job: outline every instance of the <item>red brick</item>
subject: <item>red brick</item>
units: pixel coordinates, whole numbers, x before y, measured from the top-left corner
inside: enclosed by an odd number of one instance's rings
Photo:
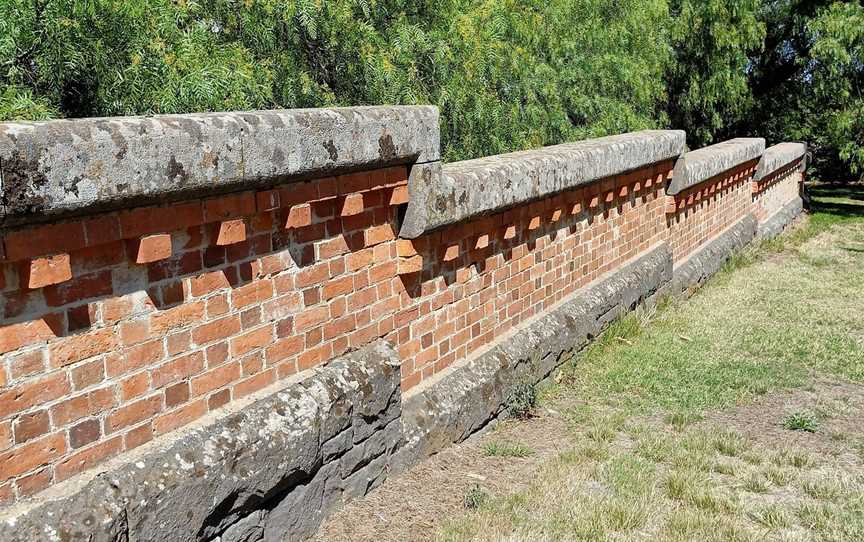
[[[108,214],[88,219],[83,222],[86,238],[86,242],[87,246],[96,246],[117,241],[123,238],[120,231],[120,224],[116,215],[112,214]]]
[[[55,329],[50,326],[46,318],[8,325],[0,327],[0,354],[16,350],[21,347],[46,341],[56,336]]]
[[[194,342],[199,345],[226,338],[236,334],[240,331],[241,327],[240,317],[236,315],[232,315],[215,321],[204,324],[194,329],[192,333],[192,337]]]
[[[143,319],[139,320],[135,320],[122,322],[120,326],[120,331],[121,343],[125,346],[137,344],[145,341],[150,338],[150,324],[149,319]]]
[[[275,189],[271,190],[263,191],[256,193],[256,211],[259,213],[276,209],[280,207],[280,191]]]
[[[109,352],[116,348],[116,338],[112,328],[104,328],[84,334],[66,337],[61,341],[56,342],[50,346],[50,366],[56,369],[91,357]]]
[[[12,379],[18,379],[26,376],[30,376],[41,372],[45,370],[44,352],[43,348],[26,353],[23,353],[11,358],[9,365],[9,371]],[[3,369],[0,369],[1,374]]]
[[[20,444],[46,434],[50,428],[48,412],[45,410],[38,411],[22,415],[14,422],[13,426],[15,443]]]
[[[136,263],[141,264],[150,263],[169,258],[172,256],[173,249],[172,244],[172,238],[170,234],[156,234],[145,236],[139,239],[135,252],[135,259]]]
[[[389,205],[396,205],[407,204],[409,201],[409,191],[407,186],[399,186],[392,189],[389,200]]]
[[[45,489],[53,482],[53,476],[51,468],[45,468],[18,479],[16,483],[18,490],[19,497],[28,497]]]
[[[58,482],[69,478],[102,462],[106,459],[114,456],[120,453],[123,449],[122,437],[118,436],[111,439],[85,449],[71,455],[58,464],[55,469],[55,474]]]
[[[371,185],[371,178],[369,172],[359,172],[337,177],[337,184],[340,196],[341,195],[349,194],[355,192],[361,192],[370,189]]]
[[[247,228],[245,220],[241,219],[224,221],[219,224],[216,243],[217,246],[233,245],[247,240]]]
[[[182,382],[169,386],[165,391],[165,395],[166,407],[169,408],[182,404],[188,401],[190,396],[189,383],[187,382]]]
[[[113,407],[116,403],[113,387],[105,387],[73,397],[64,400],[51,408],[51,417],[55,426],[61,427],[82,418],[99,414]]]
[[[143,395],[149,390],[150,384],[149,374],[145,371],[126,378],[120,383],[121,397],[124,402]]]
[[[151,375],[152,383],[152,387],[156,389],[199,373],[204,369],[204,355],[200,350],[187,355],[179,357],[167,362],[152,370]]]
[[[172,232],[201,224],[203,220],[202,208],[200,202],[194,201],[163,207],[141,207],[118,213],[118,217],[123,238],[130,239],[150,234]]]
[[[216,222],[239,217],[256,214],[256,202],[254,193],[250,191],[205,200],[203,204],[204,218],[205,222]]]
[[[350,314],[343,317],[326,323],[323,327],[324,340],[330,340],[336,337],[347,334],[354,331],[356,325],[355,314]]]
[[[303,351],[304,345],[303,335],[298,335],[280,339],[265,350],[265,355],[268,365],[272,365],[278,362],[282,361],[298,354]]]
[[[191,387],[192,395],[196,397],[225,386],[227,384],[240,378],[241,372],[241,367],[239,362],[232,362],[216,368],[196,377],[191,380]]]
[[[35,259],[29,262],[24,263],[21,268],[21,278],[22,286],[31,289],[36,289],[65,282],[71,280],[72,274],[69,253],[62,253]]]
[[[358,215],[363,212],[365,208],[363,196],[362,194],[348,194],[343,198],[340,213],[341,217]]]
[[[260,390],[271,384],[275,381],[275,371],[271,369],[258,374],[237,383],[234,387],[234,396],[235,400]]]
[[[6,233],[5,238],[6,259],[10,261],[24,260],[56,253],[66,253],[70,251],[80,249],[86,246],[83,222],[73,222],[49,224],[28,229],[13,231]]]
[[[153,417],[162,410],[162,395],[154,395],[126,405],[113,411],[106,417],[105,424],[106,435],[114,432]]]
[[[211,394],[208,398],[208,408],[212,411],[218,409],[226,404],[231,401],[231,389],[224,389]]]
[[[0,454],[0,480],[5,480],[23,474],[40,466],[48,464],[64,454],[66,450],[64,434],[60,432],[42,438]]]
[[[151,424],[148,423],[132,429],[124,435],[124,445],[126,450],[131,450],[152,440],[153,436],[152,428]]]
[[[329,315],[328,306],[319,306],[317,307],[307,308],[295,316],[294,321],[295,329],[301,333],[321,324],[328,319]]]
[[[317,258],[319,260],[325,260],[351,252],[346,239],[341,233],[335,237],[316,244]]]
[[[194,324],[199,322],[203,319],[205,304],[202,300],[191,303],[185,303],[178,306],[170,308],[151,315],[150,327],[152,336],[160,336],[174,329]]]
[[[155,435],[160,435],[168,432],[185,425],[201,417],[207,412],[208,408],[206,399],[202,398],[178,409],[161,415],[154,420],[153,425]]]
[[[325,283],[322,290],[323,299],[328,300],[341,295],[345,295],[353,291],[354,277],[349,275],[332,280]]]
[[[79,423],[69,429],[69,441],[72,448],[76,449],[97,441],[101,436],[101,422],[97,419],[90,419]]]
[[[92,298],[110,295],[113,291],[111,270],[105,270],[83,275],[59,284],[48,286],[43,289],[44,296],[48,305],[53,307],[65,305]]]
[[[287,214],[285,221],[285,228],[300,228],[312,225],[312,215],[311,206],[307,203],[303,204],[295,205],[291,207]]]
[[[165,354],[162,339],[158,338],[126,349],[121,353],[118,363],[108,366],[108,372],[111,377],[132,372],[156,363],[164,358]]]
[[[13,445],[13,441],[12,426],[11,420],[6,420],[4,421],[0,421],[0,452],[4,451],[8,449]]]
[[[25,411],[61,397],[70,392],[70,386],[66,374],[61,372],[23,383],[0,391],[0,418],[4,418],[19,412]]]
[[[229,342],[232,356],[241,356],[255,349],[266,346],[273,342],[273,327],[270,325],[233,338]]]
[[[385,225],[374,226],[369,228],[364,231],[364,243],[366,247],[372,246],[395,239],[395,234],[391,225],[389,224],[383,224]]]
[[[75,390],[80,390],[102,382],[105,378],[105,369],[103,359],[96,359],[92,361],[81,365],[72,369],[71,375],[73,386]]]
[[[236,289],[231,292],[231,298],[234,309],[241,309],[247,306],[265,301],[269,299],[273,296],[273,285],[271,280],[257,280]]]

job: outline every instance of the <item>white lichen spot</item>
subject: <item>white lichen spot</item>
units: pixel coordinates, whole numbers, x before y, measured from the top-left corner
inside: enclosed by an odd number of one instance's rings
[[[144,467],[146,466],[144,462],[140,461],[135,464],[137,468],[142,469],[146,468]]]
[[[185,471],[192,470],[195,466],[193,462],[188,462],[183,459],[178,452],[178,454],[175,454],[175,458],[179,464],[180,468]]]

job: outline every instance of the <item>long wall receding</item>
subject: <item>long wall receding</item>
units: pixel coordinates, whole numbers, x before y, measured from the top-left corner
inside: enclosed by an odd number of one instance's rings
[[[716,271],[734,250],[758,236],[775,235],[799,213],[806,145],[788,142],[766,149],[764,139],[737,139],[687,153],[683,131],[645,131],[450,164],[440,163],[437,109],[431,107],[363,107],[340,109],[255,112],[0,124],[2,323],[0,327],[0,540],[150,540],[243,541],[303,539],[340,502],[367,493],[387,476],[471,434],[503,410],[514,385],[543,378],[623,312],[663,295],[688,291]]]

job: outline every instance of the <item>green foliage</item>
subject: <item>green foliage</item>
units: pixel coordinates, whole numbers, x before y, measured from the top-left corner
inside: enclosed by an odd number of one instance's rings
[[[374,104],[437,104],[441,109],[443,154],[449,161],[652,127],[686,128],[693,148],[735,135],[766,135],[771,140],[806,140],[814,145],[817,172],[837,178],[864,170],[864,80],[862,7],[860,1],[791,0],[382,0],[0,0],[0,120]]]
[[[672,23],[672,43],[676,56],[668,77],[670,118],[674,127],[687,130],[689,143],[694,149],[711,143],[719,131],[738,119],[744,118],[751,104],[751,96],[746,73],[750,51],[760,51],[765,34],[765,24],[757,18],[761,0],[671,0],[676,15]]]
[[[665,124],[663,77],[670,57],[663,29],[668,16],[664,0],[558,0],[540,3],[527,0],[196,0],[0,0],[0,118],[7,119],[170,113],[187,111],[398,103],[403,104],[431,103],[441,106],[444,158],[452,160]]]

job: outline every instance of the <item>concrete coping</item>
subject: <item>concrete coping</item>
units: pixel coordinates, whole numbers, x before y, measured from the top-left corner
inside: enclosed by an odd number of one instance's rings
[[[0,224],[5,226],[56,219],[60,215],[74,215],[225,192],[402,163],[408,164],[439,161],[440,155],[438,108],[431,106],[376,106],[362,107],[214,113],[0,123]]]
[[[762,179],[783,167],[805,157],[807,152],[807,144],[798,142],[785,142],[770,147],[765,150],[755,172],[753,180],[758,181]],[[805,161],[801,161],[801,170],[803,171],[806,166]]]
[[[678,130],[648,130],[582,141],[448,164],[437,170],[415,168],[409,180],[410,201],[400,234],[403,238],[412,238],[447,225],[498,211],[526,202],[539,199],[565,190],[577,188],[598,180],[678,157],[685,149],[685,132]]]
[[[674,195],[744,163],[759,158],[765,150],[765,138],[736,138],[686,153],[679,158],[674,168],[672,181],[667,189],[667,195]]]

